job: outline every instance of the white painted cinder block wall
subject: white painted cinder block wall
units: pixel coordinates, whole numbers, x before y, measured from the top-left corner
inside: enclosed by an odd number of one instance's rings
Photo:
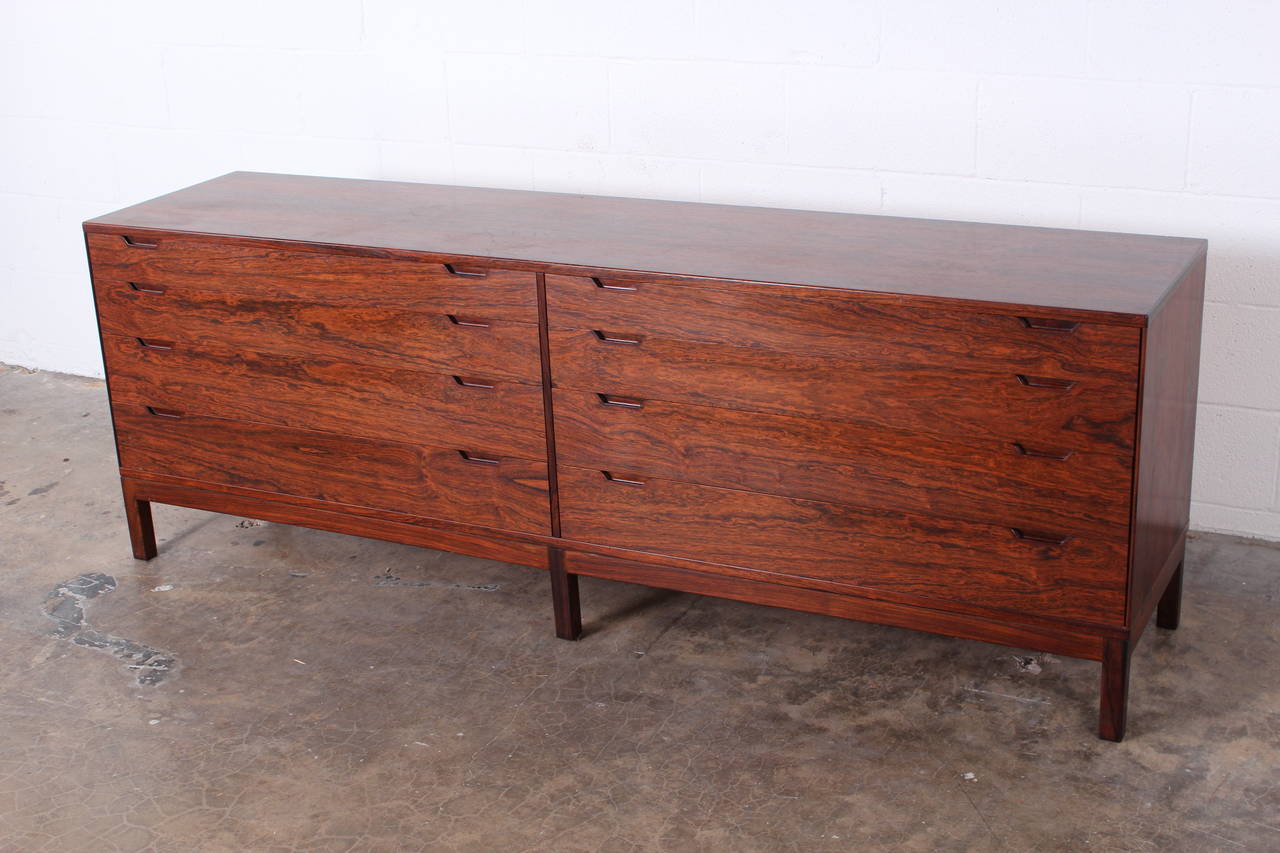
[[[1263,0],[826,0],[648,0],[642,3],[569,0],[411,2],[407,0],[220,0],[215,3],[78,0],[0,0],[0,360],[35,368],[102,375],[79,225],[83,219],[228,171],[246,169],[965,219],[1208,237],[1211,241],[1193,525],[1280,540],[1280,30],[1280,3]]]

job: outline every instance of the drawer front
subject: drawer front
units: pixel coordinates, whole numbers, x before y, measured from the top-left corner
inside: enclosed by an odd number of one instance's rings
[[[309,302],[328,302],[345,306],[386,307],[445,313],[470,313],[494,319],[532,323],[538,320],[535,274],[470,265],[449,265],[390,257],[375,257],[320,250],[272,248],[260,242],[225,238],[203,238],[177,234],[141,238],[131,245],[122,234],[88,234],[87,238],[94,276],[103,280],[130,282],[152,289],[203,291]]]
[[[608,477],[600,471],[560,465],[558,476],[563,537],[581,542],[825,582],[943,602],[949,601],[1110,625],[1123,623],[1126,562],[1123,544],[1073,536],[1058,544],[1037,540],[1045,534],[1023,530],[1020,535],[1007,527],[874,510],[654,479],[639,485]]]
[[[630,280],[547,275],[546,282],[549,317],[552,327],[570,330],[606,330],[687,341],[759,347],[804,355],[850,359],[862,363],[879,363],[928,367],[943,364],[955,369],[1048,376],[1081,380],[1103,378],[1133,384],[1138,374],[1140,331],[1134,327],[1055,320],[1047,317],[956,312],[859,299],[854,295],[779,286],[771,293],[644,280]]]
[[[142,292],[125,282],[95,281],[101,329],[105,333],[170,342],[210,345],[315,358],[346,360],[365,364],[508,379],[538,384],[541,380],[538,326],[495,319],[477,314],[454,315],[378,307],[339,306],[197,290]]]
[[[162,474],[342,504],[348,504],[520,532],[550,534],[547,470],[545,463],[509,458],[490,458],[464,448],[430,448],[201,416],[172,416],[163,408],[116,402],[113,409],[122,468],[138,472]]]
[[[958,441],[855,424],[559,389],[555,393],[557,460],[564,464],[819,501],[851,504],[987,522],[1026,529],[1062,531],[1125,543],[1128,537],[1132,469],[1130,458],[1121,455],[1089,453],[993,440]]]
[[[1131,453],[1134,441],[1136,385],[1107,379],[1073,380],[1014,373],[995,374],[960,371],[941,366],[900,367],[825,356],[808,356],[757,348],[691,342],[605,330],[593,331],[551,330],[550,337],[554,385],[586,391],[876,425],[913,432],[1017,441],[1040,447]]]
[[[169,349],[143,344],[138,338],[105,334],[103,345],[113,401],[155,406],[188,413],[438,447],[460,442],[493,454],[538,460],[546,457],[542,392],[537,386],[490,378],[446,375],[329,360],[310,359],[173,342]]]

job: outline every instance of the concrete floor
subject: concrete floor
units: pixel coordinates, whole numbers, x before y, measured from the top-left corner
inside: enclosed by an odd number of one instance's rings
[[[0,367],[0,643],[0,851],[555,851],[974,850],[1274,851],[1280,849],[1280,549],[1221,536],[1199,535],[1190,547],[1183,626],[1176,634],[1150,628],[1135,656],[1128,740],[1115,746],[1094,737],[1098,672],[1096,664],[808,615],[591,580],[582,583],[586,636],[577,644],[553,639],[547,578],[535,570],[395,545],[169,507],[155,508],[162,555],[148,564],[129,557],[102,382]]]

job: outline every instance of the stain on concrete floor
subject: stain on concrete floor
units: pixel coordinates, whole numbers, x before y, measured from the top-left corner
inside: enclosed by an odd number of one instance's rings
[[[586,636],[576,644],[553,638],[547,579],[535,570],[367,540],[168,507],[155,508],[162,555],[147,564],[130,558],[101,382],[0,370],[0,477],[13,495],[58,481],[57,489],[0,509],[0,645],[0,852],[14,851],[776,851],[1275,851],[1280,836],[1280,549],[1227,537],[1200,535],[1190,545],[1182,629],[1172,633],[1150,628],[1134,655],[1130,736],[1119,745],[1094,738],[1098,668],[1089,662],[601,581],[582,581]],[[172,652],[182,659],[182,675],[145,688],[122,674],[118,659],[55,637],[42,606],[52,588],[84,575],[115,578],[115,590],[84,601],[91,626]]]
[[[173,655],[138,642],[110,635],[94,628],[87,623],[84,612],[92,600],[117,588],[115,577],[91,571],[59,584],[47,595],[42,610],[55,624],[53,635],[76,645],[107,652],[124,661],[127,669],[134,673],[138,686],[156,686],[177,669],[178,659]],[[153,589],[153,591],[166,591],[172,587],[165,585]]]

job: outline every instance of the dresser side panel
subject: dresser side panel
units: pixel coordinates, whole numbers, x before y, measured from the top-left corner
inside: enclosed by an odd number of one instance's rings
[[[1178,566],[1189,522],[1205,271],[1204,254],[1187,269],[1170,295],[1150,319],[1145,334],[1141,390],[1128,613],[1128,622],[1134,639],[1140,636],[1173,570]]]

